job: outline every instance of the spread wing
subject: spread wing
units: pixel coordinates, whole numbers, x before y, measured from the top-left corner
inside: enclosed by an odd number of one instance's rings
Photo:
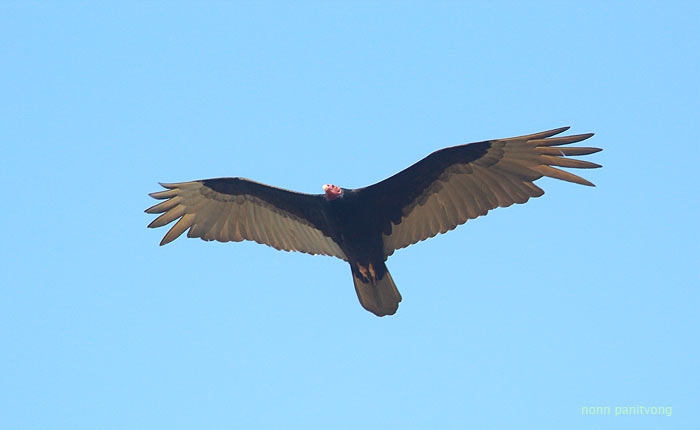
[[[383,181],[357,191],[374,204],[383,217],[382,226],[385,255],[390,255],[396,250],[448,231],[497,207],[506,207],[516,203],[522,203],[545,193],[533,182],[544,176],[590,186],[594,184],[578,176],[552,166],[575,168],[597,168],[601,165],[568,157],[592,154],[601,150],[597,148],[560,146],[582,141],[592,136],[592,133],[560,137],[552,137],[569,129],[566,127],[530,135],[461,145],[436,151],[412,166]]]
[[[334,256],[346,260],[345,254],[332,238],[333,231],[325,216],[327,200],[321,195],[302,194],[273,187],[241,178],[220,178],[162,185],[166,189],[149,195],[163,201],[147,209],[146,214],[162,214],[150,223],[148,227],[160,227],[177,220],[161,241],[161,245],[171,242],[188,229],[187,237],[198,237],[207,241],[216,240],[221,242],[250,240],[282,250]]]

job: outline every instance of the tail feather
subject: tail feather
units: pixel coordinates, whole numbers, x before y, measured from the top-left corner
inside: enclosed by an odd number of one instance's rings
[[[375,279],[371,277],[364,280],[362,275],[358,274],[353,270],[353,278],[356,292],[362,307],[380,317],[395,314],[402,299],[401,295],[398,290],[388,270],[384,267],[382,279]]]

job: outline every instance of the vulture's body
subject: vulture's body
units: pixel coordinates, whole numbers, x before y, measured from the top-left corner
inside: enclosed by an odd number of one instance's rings
[[[412,166],[377,184],[353,190],[324,185],[325,194],[311,195],[280,189],[241,178],[222,178],[161,185],[167,189],[150,195],[164,201],[146,210],[147,214],[163,213],[148,226],[159,227],[178,220],[161,241],[162,246],[188,230],[188,236],[225,242],[251,240],[283,250],[335,256],[350,263],[357,295],[363,307],[379,316],[396,313],[401,297],[385,265],[386,259],[396,250],[452,229],[495,208],[525,202],[544,193],[533,182],[545,176],[585,185],[594,185],[585,179],[554,167],[594,168],[600,165],[568,157],[599,152],[598,148],[560,146],[588,139],[593,134],[553,137],[569,128],[561,128],[531,135],[473,143],[438,150]]]

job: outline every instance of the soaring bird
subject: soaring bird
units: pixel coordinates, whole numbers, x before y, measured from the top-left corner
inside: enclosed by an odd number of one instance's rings
[[[545,192],[533,183],[544,176],[589,186],[595,185],[581,177],[557,168],[599,168],[598,164],[569,157],[597,153],[601,148],[563,146],[588,139],[593,133],[554,137],[570,128],[564,127],[529,135],[471,143],[437,150],[406,169],[380,182],[363,188],[347,189],[329,184],[323,185],[324,194],[305,194],[278,188],[239,177],[208,179],[177,183],[161,183],[165,189],[149,195],[163,201],[145,210],[150,214],[161,214],[147,226],[160,227],[176,221],[161,241],[161,246],[169,243],[186,231],[188,237],[224,242],[250,240],[282,250],[334,256],[349,262],[357,296],[363,307],[378,316],[394,315],[402,298],[385,264],[386,259],[396,250],[448,231],[495,208],[524,202]]]

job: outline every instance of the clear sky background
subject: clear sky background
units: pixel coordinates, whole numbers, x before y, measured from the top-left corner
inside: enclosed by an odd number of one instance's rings
[[[0,3],[0,172],[4,193],[0,222],[0,429],[181,429],[568,428],[691,428],[699,424],[698,319],[700,276],[700,173],[700,7],[697,2],[366,2],[254,3],[220,2],[4,2]],[[583,174],[598,185],[595,189],[547,179],[538,182],[547,195],[472,221],[450,233],[395,253],[387,263],[404,298],[397,315],[380,319],[360,308],[347,264],[337,259],[279,252],[250,242],[222,244],[182,238],[164,247],[157,246],[166,229],[145,229],[154,216],[144,214],[158,183],[237,175],[300,191],[318,193],[327,181],[351,188],[375,183],[444,146],[534,132],[569,125],[572,133],[596,132],[588,143],[605,151],[585,158],[605,166]],[[672,407],[672,415],[614,416],[617,407]],[[582,416],[586,406],[611,407],[609,416]]]

